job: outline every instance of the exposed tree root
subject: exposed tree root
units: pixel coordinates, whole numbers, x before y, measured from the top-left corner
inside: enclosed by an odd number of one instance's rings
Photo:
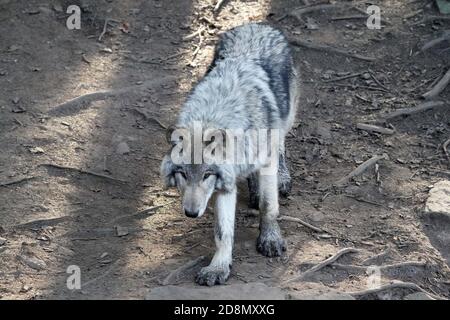
[[[219,11],[226,0],[218,0],[213,10],[214,13],[218,13],[218,11]]]
[[[395,131],[391,129],[381,127],[373,125],[361,123],[357,123],[356,126],[358,129],[367,131],[371,132],[375,132],[383,134],[390,135],[394,134]]]
[[[178,280],[180,276],[188,270],[196,266],[201,263],[205,260],[205,256],[201,256],[191,261],[190,261],[173,271],[162,281],[162,285],[166,286],[167,285],[175,284]]]
[[[314,50],[318,50],[333,53],[335,53],[349,57],[365,61],[371,62],[376,60],[376,58],[366,56],[358,54],[354,54],[348,51],[341,49],[336,48],[326,45],[319,44],[315,44],[301,40],[291,38],[289,41],[292,45],[302,47],[308,48]]]
[[[443,33],[440,37],[433,39],[427,42],[420,48],[420,52],[426,51],[427,50],[435,46],[440,44],[440,43],[445,41],[450,40],[450,30],[447,30],[443,32]]]
[[[331,264],[341,257],[343,255],[349,253],[355,253],[359,251],[358,249],[352,248],[344,248],[331,257],[327,259],[307,270],[299,275],[285,281],[284,283],[286,284],[291,282],[298,281],[303,279]]]
[[[450,138],[444,142],[443,147],[444,152],[449,162],[450,165],[450,155],[448,151],[448,147],[450,144]]]
[[[81,174],[85,174],[94,176],[112,181],[117,182],[124,183],[128,183],[128,181],[101,174],[90,171],[77,168],[73,167],[65,166],[55,164],[47,163],[43,163],[45,164],[41,164],[38,166],[52,167],[57,169],[73,171],[77,172]]]
[[[356,298],[378,293],[382,291],[394,289],[398,288],[411,289],[419,291],[424,293],[436,300],[448,300],[444,298],[428,292],[416,284],[415,283],[407,282],[396,281],[394,282],[389,284],[383,285],[377,288],[370,289],[352,292],[345,292],[348,294]]]
[[[82,107],[91,103],[97,101],[105,100],[112,97],[116,97],[132,92],[138,92],[144,90],[148,88],[164,82],[169,80],[173,77],[167,77],[165,78],[148,80],[143,82],[141,85],[132,86],[118,89],[114,89],[94,92],[83,95],[70,100],[53,107],[49,112],[50,115],[56,115],[56,116],[69,114],[78,112]]]
[[[342,178],[335,183],[335,185],[340,186],[345,185],[352,178],[357,176],[361,174],[369,168],[373,166],[379,161],[384,159],[388,159],[388,156],[385,154],[381,155],[376,155],[371,158],[360,165],[354,170],[346,176]]]
[[[436,97],[446,88],[450,81],[450,68],[441,79],[435,85],[431,90],[423,94],[422,97],[428,100]]]
[[[123,219],[138,218],[148,217],[151,216],[156,213],[158,209],[162,208],[171,204],[175,202],[175,200],[169,202],[162,205],[157,205],[137,212],[132,214],[120,216],[112,220],[110,224],[113,225],[119,221]]]
[[[295,217],[285,216],[281,216],[277,219],[280,221],[287,221],[300,223],[302,225],[316,232],[321,232],[328,233],[328,232],[320,228],[314,226],[300,219]]]
[[[5,187],[17,184],[21,184],[20,183],[29,181],[34,179],[37,177],[26,177],[19,179],[10,181],[8,182],[0,183],[0,187]]]
[[[409,115],[425,111],[433,108],[443,106],[447,103],[443,101],[429,101],[416,106],[417,107],[399,109],[393,112],[383,115],[382,118],[383,121],[390,120],[397,117],[405,115]]]
[[[388,265],[376,266],[375,266],[378,270],[383,271],[399,268],[406,267],[424,267],[427,265],[426,262],[414,261],[407,261],[405,262],[397,263]],[[370,266],[347,265],[340,264],[332,264],[331,266],[335,268],[352,272],[366,272],[367,270]]]

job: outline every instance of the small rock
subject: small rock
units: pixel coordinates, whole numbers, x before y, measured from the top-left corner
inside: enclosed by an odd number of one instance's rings
[[[105,252],[101,254],[100,259],[102,259],[109,255],[107,252]]]
[[[113,53],[113,50],[110,48],[104,48],[100,50],[100,52],[107,53]]]
[[[119,143],[116,149],[116,153],[120,154],[121,155],[128,154],[130,153],[130,149],[127,143],[126,142],[122,142],[120,143]]]
[[[128,235],[129,233],[128,229],[126,227],[116,226],[116,233],[118,237],[120,237]]]
[[[41,270],[46,268],[47,267],[46,263],[42,260],[36,257],[32,256],[24,255],[20,255],[19,258],[23,263],[33,269],[37,270]]]
[[[25,293],[29,292],[32,288],[32,287],[27,285],[23,285],[20,291],[20,293]]]
[[[43,149],[39,147],[32,147],[34,148],[30,148],[29,151],[33,154],[41,154],[45,153]]]
[[[26,109],[21,106],[18,105],[14,106],[11,110],[11,112],[16,113],[22,113],[26,112]]]
[[[0,237],[0,246],[3,246],[5,243],[6,245],[7,239]]]
[[[367,80],[371,78],[370,74],[369,73],[365,73],[360,76],[365,80]]]
[[[450,217],[450,181],[446,180],[442,180],[444,181],[440,181],[433,186],[429,192],[429,196],[426,202],[425,209],[425,213],[438,213],[443,214]]]

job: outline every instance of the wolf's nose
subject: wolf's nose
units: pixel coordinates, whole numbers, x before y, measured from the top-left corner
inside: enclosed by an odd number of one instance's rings
[[[185,215],[192,218],[196,218],[198,216],[199,212],[200,211],[190,211],[186,209],[184,209]]]

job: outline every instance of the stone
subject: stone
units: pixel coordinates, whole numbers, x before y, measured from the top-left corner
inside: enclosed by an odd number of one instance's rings
[[[193,287],[186,287],[170,285],[153,288],[146,296],[146,300],[228,300],[283,300],[287,297],[285,292],[279,288],[270,287],[262,283],[248,283],[244,284],[235,284],[210,287],[203,287],[199,286]]]
[[[444,181],[440,181],[433,186],[429,192],[429,195],[425,207],[425,213],[438,213],[443,214],[450,217],[450,181],[446,180],[442,180]]]
[[[415,293],[414,293],[407,295],[402,299],[404,300],[435,300],[424,292],[417,292]]]
[[[121,155],[128,154],[130,153],[130,149],[127,143],[125,142],[120,142],[117,147],[115,152]]]
[[[19,255],[19,260],[29,267],[36,270],[41,270],[46,269],[47,266],[45,262],[39,258],[34,256],[22,255],[20,257]]]

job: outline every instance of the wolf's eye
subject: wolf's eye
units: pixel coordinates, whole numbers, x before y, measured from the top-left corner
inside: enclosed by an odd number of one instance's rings
[[[209,177],[213,175],[214,174],[210,172],[206,172],[203,177],[203,180],[205,180],[209,178]]]

